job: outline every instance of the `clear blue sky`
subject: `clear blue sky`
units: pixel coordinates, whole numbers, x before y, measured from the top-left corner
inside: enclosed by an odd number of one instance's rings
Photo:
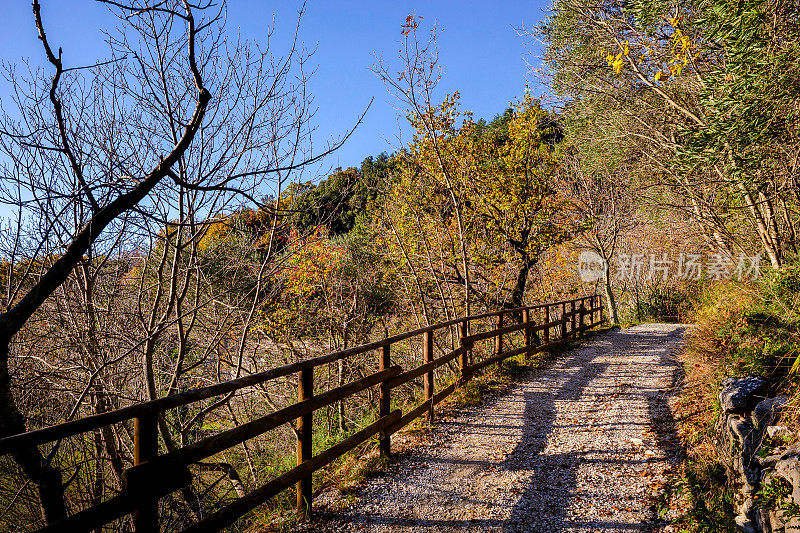
[[[374,102],[363,123],[346,145],[326,162],[326,167],[357,166],[364,157],[390,150],[398,127],[394,103],[379,80],[369,71],[374,51],[391,60],[396,55],[400,37],[400,24],[412,11],[425,18],[425,23],[436,21],[441,28],[440,55],[445,74],[441,87],[443,92],[461,91],[464,108],[473,111],[476,117],[492,118],[524,91],[528,68],[525,62],[529,44],[516,34],[515,28],[536,25],[545,15],[550,0],[439,1],[417,2],[382,0],[309,0],[301,29],[301,38],[309,46],[319,45],[312,62],[319,66],[311,87],[318,108],[316,144],[345,132],[372,98]],[[89,0],[42,0],[42,11],[51,44],[63,47],[65,66],[85,64],[105,57],[105,45],[100,29],[112,27],[116,21],[103,6]],[[228,0],[228,31],[236,33],[238,28],[247,39],[260,39],[275,15],[277,50],[282,51],[286,35],[293,29],[300,2],[289,0],[270,2],[254,0]],[[23,0],[1,0],[0,37],[0,60],[15,63],[26,57],[33,65],[44,64],[44,54],[36,36],[30,2]],[[0,80],[0,99],[8,97],[8,86]]]

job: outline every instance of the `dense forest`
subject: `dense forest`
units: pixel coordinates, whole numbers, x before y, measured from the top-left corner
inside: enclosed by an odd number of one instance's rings
[[[800,324],[800,264],[797,257],[800,184],[800,7],[790,0],[555,0],[547,19],[525,33],[545,46],[536,75],[553,93],[537,97],[520,82],[520,96],[494,116],[478,120],[462,105],[459,92],[437,97],[442,68],[436,47],[441,35],[420,17],[409,16],[400,27],[400,55],[393,61],[377,60],[373,71],[406,114],[413,136],[400,150],[367,156],[359,166],[338,169],[321,179],[299,180],[296,173],[338,149],[339,141],[311,154],[305,144],[313,128],[313,106],[306,93],[306,52],[295,43],[272,53],[232,38],[219,6],[179,2],[106,2],[119,15],[120,33],[109,36],[109,61],[81,69],[66,68],[34,1],[34,20],[50,69],[30,74],[11,68],[6,73],[16,92],[5,96],[0,125],[0,203],[13,210],[0,235],[0,436],[7,436],[187,391],[457,317],[595,293],[602,295],[609,323],[622,325],[654,319],[699,323],[689,346],[698,400],[713,404],[718,382],[727,375],[765,375],[776,388],[796,394]],[[133,429],[122,425],[1,457],[0,524],[15,531],[41,527],[50,517],[100,502],[121,490],[124,469],[132,464]],[[176,530],[288,468],[293,460],[293,426],[284,426],[198,466],[191,484],[162,502],[163,528]],[[170,413],[158,420],[161,448],[169,451],[294,402],[295,378],[287,378]],[[687,458],[684,526],[693,531],[720,531],[730,509],[712,460],[698,451]],[[376,397],[367,391],[314,416],[319,447],[342,438],[373,420]],[[327,367],[315,386],[329,390],[374,370],[375,360],[366,358]],[[241,529],[270,523],[288,503],[279,498],[240,524]],[[588,282],[579,275],[579,258],[589,250],[603,271]],[[686,442],[699,451],[710,419],[696,424]],[[413,381],[394,398],[399,403],[418,400],[421,385]],[[437,340],[437,351],[457,346],[456,334]],[[399,360],[419,358],[415,346],[392,355]],[[444,383],[456,379],[455,367],[436,377]],[[334,471],[320,474],[326,484],[346,474]]]

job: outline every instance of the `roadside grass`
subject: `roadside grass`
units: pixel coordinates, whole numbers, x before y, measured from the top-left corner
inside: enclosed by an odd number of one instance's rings
[[[713,377],[709,375],[711,366],[685,355],[683,363],[687,369],[685,382],[680,396],[673,409],[677,424],[678,432],[685,454],[682,464],[673,476],[668,497],[662,504],[659,514],[670,519],[678,531],[688,533],[727,533],[736,531],[733,522],[733,494],[727,486],[727,478],[713,441],[714,424],[719,414],[719,409]]]

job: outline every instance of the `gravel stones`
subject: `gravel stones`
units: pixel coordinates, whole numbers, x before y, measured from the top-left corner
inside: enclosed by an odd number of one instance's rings
[[[445,420],[438,420],[423,445],[411,446],[383,476],[368,481],[356,494],[355,502],[338,511],[329,494],[318,498],[315,522],[306,526],[314,531],[416,532],[420,531],[575,532],[661,531],[663,526],[655,517],[655,505],[664,493],[669,475],[678,462],[679,449],[667,400],[677,381],[680,369],[673,355],[681,343],[684,327],[672,324],[646,324],[622,330],[615,330],[587,338],[580,346],[525,377],[509,391],[482,406],[462,411]]]

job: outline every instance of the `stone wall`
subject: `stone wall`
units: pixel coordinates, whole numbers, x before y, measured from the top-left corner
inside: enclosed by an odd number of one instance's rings
[[[790,436],[787,428],[777,425],[781,411],[788,398],[781,396],[771,398],[766,395],[767,386],[763,379],[756,377],[724,379],[719,397],[722,412],[715,426],[716,444],[727,470],[728,478],[735,491],[736,524],[739,531],[750,533],[777,533],[800,532],[800,445],[787,446],[783,444]]]

